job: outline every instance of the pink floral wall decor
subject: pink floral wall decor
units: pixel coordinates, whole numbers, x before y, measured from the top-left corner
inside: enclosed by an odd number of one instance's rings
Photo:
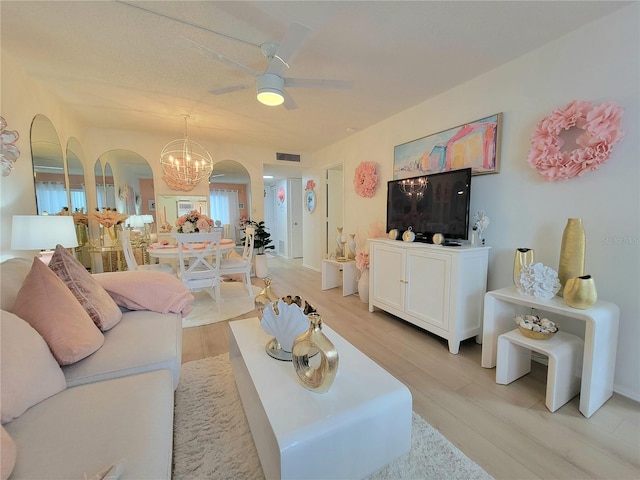
[[[376,173],[375,162],[362,162],[356,167],[353,182],[356,193],[360,196],[367,198],[373,197],[378,184],[378,177]]]
[[[278,191],[277,196],[280,202],[280,203],[284,203],[285,197],[285,191],[284,187],[280,187]]]
[[[595,105],[587,101],[573,101],[563,108],[558,108],[539,122],[531,136],[531,148],[528,155],[528,162],[546,181],[565,180],[597,169],[610,158],[613,145],[621,141],[624,135],[621,125],[623,108],[612,102]],[[560,137],[561,133],[574,127],[583,131],[576,139],[577,148],[571,150],[563,148],[565,142]]]
[[[313,179],[309,179],[306,184],[305,189],[306,190],[314,190],[316,185]]]
[[[6,130],[7,123],[4,117],[0,116],[0,169],[2,176],[7,176],[12,172],[13,165],[20,155],[19,149],[15,146],[15,142],[19,139],[19,135],[17,131],[12,131]]]

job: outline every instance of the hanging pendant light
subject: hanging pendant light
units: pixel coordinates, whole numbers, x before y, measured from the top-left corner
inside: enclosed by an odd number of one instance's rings
[[[177,139],[166,144],[161,153],[160,160],[163,172],[163,179],[172,190],[191,191],[202,179],[208,179],[213,169],[213,161],[209,153],[199,144],[189,139],[187,129],[187,121],[188,115],[184,115],[185,123],[185,134],[183,139]]]

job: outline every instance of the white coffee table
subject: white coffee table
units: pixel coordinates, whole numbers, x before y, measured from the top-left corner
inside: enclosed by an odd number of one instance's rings
[[[411,442],[412,398],[408,388],[324,324],[323,331],[336,347],[340,360],[338,373],[330,390],[325,394],[317,394],[306,389],[299,383],[292,363],[270,358],[265,351],[265,345],[270,338],[261,327],[258,318],[229,322],[229,343],[231,366],[266,479],[358,479],[370,474],[409,451]]]

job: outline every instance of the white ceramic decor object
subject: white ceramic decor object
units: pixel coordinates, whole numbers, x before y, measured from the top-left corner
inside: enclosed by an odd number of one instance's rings
[[[261,325],[265,332],[275,337],[282,351],[289,353],[291,352],[294,340],[301,334],[307,331],[309,327],[309,320],[300,307],[294,303],[290,305],[278,299],[277,306],[278,315],[275,312],[273,303],[269,304],[264,310]]]

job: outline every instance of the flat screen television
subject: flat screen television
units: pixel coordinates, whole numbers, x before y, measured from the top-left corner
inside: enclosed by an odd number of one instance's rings
[[[405,179],[392,180],[388,182],[387,206],[387,232],[397,228],[401,236],[410,226],[416,235],[416,241],[431,242],[434,234],[439,233],[444,235],[445,239],[468,239],[471,177],[471,168],[465,168]],[[426,187],[422,190],[421,186],[426,180]]]

